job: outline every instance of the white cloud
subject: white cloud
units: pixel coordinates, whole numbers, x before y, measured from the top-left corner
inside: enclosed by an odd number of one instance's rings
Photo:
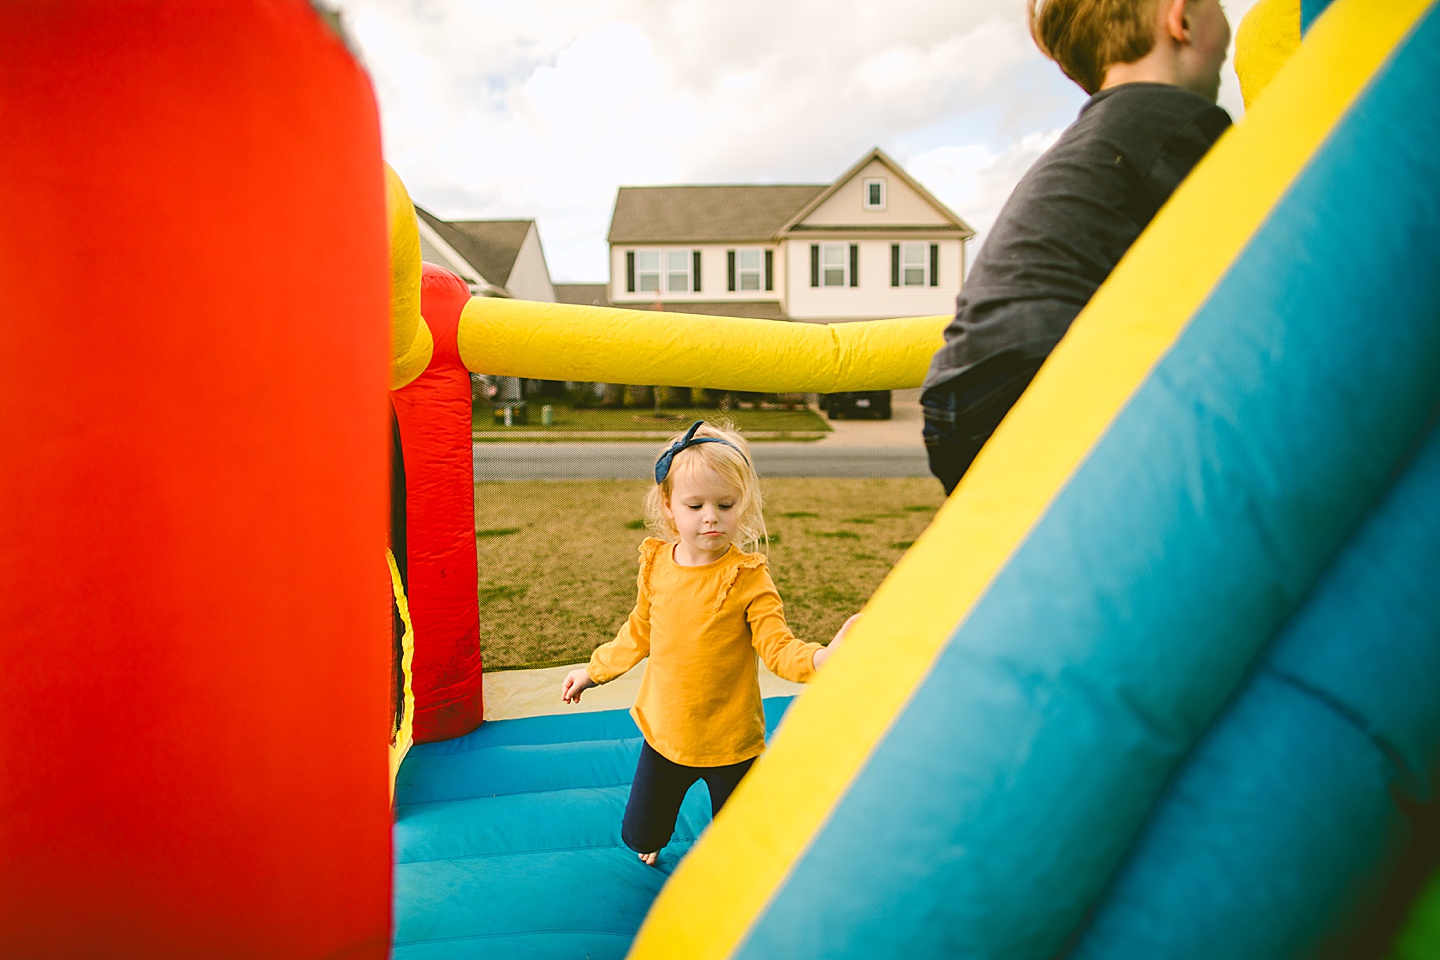
[[[969,253],[972,259],[1007,198],[1022,175],[1058,137],[1061,129],[1030,133],[996,153],[990,146],[978,144],[939,147],[916,155],[902,162],[907,171],[969,223],[978,233]]]
[[[327,0],[339,7],[376,85],[387,155],[418,202],[444,217],[536,217],[553,276],[558,280],[603,280],[608,261],[604,239],[616,188],[623,184],[731,182],[828,182],[877,144],[892,154],[922,183],[978,229],[989,225],[1019,174],[1073,117],[1084,97],[1033,49],[1017,9],[988,0],[853,0],[841,10],[827,0],[563,0]],[[1253,0],[1235,0],[1226,5],[1236,21]]]

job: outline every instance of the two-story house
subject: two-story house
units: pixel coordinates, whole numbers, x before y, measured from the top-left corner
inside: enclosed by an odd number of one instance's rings
[[[975,232],[877,147],[831,184],[620,187],[609,232],[610,264],[609,301],[615,306],[641,308],[657,306],[673,311],[813,322],[829,322],[950,313],[965,276],[965,243]]]

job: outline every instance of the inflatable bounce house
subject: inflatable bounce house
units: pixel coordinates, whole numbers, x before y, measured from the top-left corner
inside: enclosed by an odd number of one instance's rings
[[[0,388],[5,398],[0,496],[10,528],[0,552],[5,739],[0,775],[0,952],[8,957],[283,958],[1187,958],[1439,958],[1440,587],[1440,1],[1262,0],[1240,30],[1248,113],[1195,171],[1086,309],[961,485],[870,601],[851,637],[803,696],[768,701],[773,743],[713,825],[694,795],[657,870],[619,845],[619,822],[639,735],[621,710],[486,721],[477,623],[468,373],[788,392],[891,388],[918,384],[946,317],[824,327],[471,298],[457,278],[422,265],[405,188],[385,169],[370,84],[343,44],[302,0],[124,3],[10,4],[0,16]]]

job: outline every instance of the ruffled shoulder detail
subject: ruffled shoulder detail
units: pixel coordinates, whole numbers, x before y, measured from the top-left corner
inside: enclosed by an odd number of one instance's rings
[[[761,553],[742,553],[737,560],[726,573],[718,591],[715,606],[717,612],[722,608],[729,593],[737,583],[743,571],[764,569],[767,564],[767,558]]]
[[[650,588],[650,577],[656,561],[661,554],[662,550],[670,545],[668,541],[653,537],[648,537],[643,540],[638,549],[639,555],[639,565],[638,580],[641,586],[648,592]]]

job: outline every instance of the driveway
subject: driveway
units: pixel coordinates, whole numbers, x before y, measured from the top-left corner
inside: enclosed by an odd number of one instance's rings
[[[833,432],[817,442],[817,446],[851,448],[908,448],[919,451],[923,461],[924,455],[921,434],[923,420],[919,403],[920,388],[892,391],[892,418],[888,420],[858,420],[850,419],[828,420]]]

